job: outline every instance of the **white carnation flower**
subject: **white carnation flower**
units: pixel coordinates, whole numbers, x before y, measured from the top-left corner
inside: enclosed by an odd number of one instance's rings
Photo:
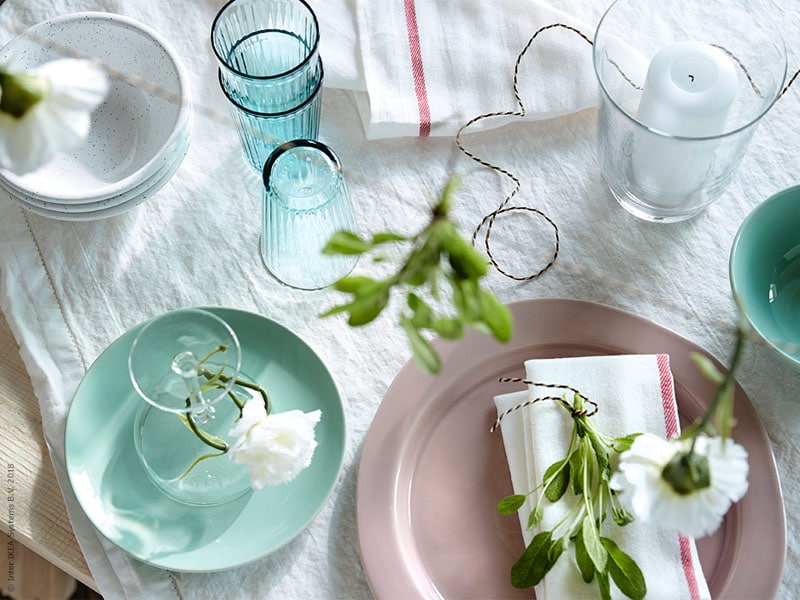
[[[263,403],[254,399],[245,404],[242,417],[228,434],[238,439],[229,450],[230,459],[237,463],[244,464],[249,470],[252,487],[256,490],[290,481],[309,465],[317,444],[314,430],[321,417],[321,411],[317,410],[309,413],[295,410],[267,415]]]
[[[53,158],[56,154],[76,149],[89,133],[92,112],[104,101],[109,89],[109,82],[103,70],[90,61],[74,59],[59,59],[22,73],[7,72],[0,67],[0,166],[18,174],[23,174],[37,169]]]
[[[746,449],[730,440],[724,440],[719,437],[710,438],[704,435],[698,437],[693,451],[696,455],[707,460],[709,485],[681,493],[675,490],[675,486],[662,476],[665,468],[679,452],[685,453],[691,441],[666,440],[653,434],[645,434],[636,438],[631,448],[621,455],[618,470],[613,476],[611,482],[612,487],[620,491],[620,499],[639,520],[665,528],[674,529],[689,537],[702,537],[715,531],[732,504],[742,498],[747,490],[748,461]]]

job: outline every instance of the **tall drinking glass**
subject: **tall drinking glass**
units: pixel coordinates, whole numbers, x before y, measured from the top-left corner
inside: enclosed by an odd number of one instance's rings
[[[760,120],[780,96],[786,77],[787,63],[784,42],[764,11],[745,2],[732,3],[722,0],[616,0],[604,15],[595,33],[592,58],[599,83],[598,152],[602,173],[615,198],[626,210],[648,221],[673,222],[692,218],[720,196],[731,181]]]
[[[322,76],[321,62],[319,58],[319,28],[316,15],[304,0],[231,0],[218,13],[212,26],[211,35],[212,46],[220,65],[220,82],[226,94],[242,107],[261,113],[276,113],[293,109],[313,94]]]

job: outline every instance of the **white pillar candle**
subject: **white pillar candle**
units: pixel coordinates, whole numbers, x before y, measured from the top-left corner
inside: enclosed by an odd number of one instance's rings
[[[707,138],[723,133],[729,112],[736,96],[738,81],[737,71],[731,59],[721,50],[706,43],[687,41],[672,44],[659,51],[650,63],[642,93],[637,118],[643,124],[665,135],[642,132],[634,144],[632,159],[633,174],[637,185],[656,201],[665,205],[675,205],[701,185],[708,171],[717,144],[713,141],[700,141],[673,139],[669,136],[688,138]]]

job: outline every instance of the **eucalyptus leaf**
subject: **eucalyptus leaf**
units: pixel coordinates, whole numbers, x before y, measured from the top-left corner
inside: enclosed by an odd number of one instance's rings
[[[413,311],[413,315],[411,319],[412,324],[418,329],[423,328],[429,328],[432,326],[434,318],[434,310],[424,301],[420,297],[413,293],[409,293],[407,300],[408,307]]]
[[[560,538],[552,541],[549,549],[547,557],[549,562],[548,571],[554,566],[562,554],[564,550],[564,539]]]
[[[600,593],[601,600],[611,600],[610,584],[608,572],[597,573],[597,578],[598,586]]]
[[[522,507],[526,499],[525,495],[518,494],[505,497],[497,504],[497,509],[500,514],[513,514]]]
[[[603,536],[600,541],[607,552],[608,558],[607,564],[608,572],[620,591],[633,600],[640,600],[645,597],[647,590],[645,579],[641,570],[635,561],[630,556],[620,549],[614,541]]]
[[[544,513],[543,507],[539,504],[536,505],[529,515],[527,523],[527,529],[531,529],[537,526],[541,523]]]
[[[557,502],[564,494],[568,486],[570,478],[570,464],[565,460],[554,462],[545,472],[542,482],[546,484],[544,493],[545,497],[551,502]]]
[[[600,471],[601,478],[605,481],[609,481],[611,476],[611,470],[608,452],[605,446],[599,438],[596,432],[592,429],[587,429],[587,434],[591,444],[592,449],[595,455]]]
[[[476,281],[469,279],[462,279],[452,278],[451,283],[453,287],[453,299],[455,308],[467,323],[472,323],[482,320],[482,313],[480,305],[480,290]]]
[[[575,558],[583,579],[586,583],[590,583],[594,577],[595,571],[594,564],[590,558],[583,540],[582,528],[580,528],[574,540],[574,546]]]
[[[622,508],[612,508],[612,517],[616,525],[620,526],[624,526],[629,524],[635,520],[632,514],[626,510]]]
[[[341,230],[337,232],[330,238],[322,249],[322,253],[328,255],[335,255],[339,254],[348,255],[359,255],[372,249],[372,245],[353,232]]]
[[[595,568],[596,572],[601,573],[606,571],[606,565],[608,561],[608,553],[601,540],[593,519],[590,515],[586,515],[583,520],[582,525],[581,534],[585,548],[590,559]]]
[[[536,535],[516,563],[511,568],[511,582],[514,587],[521,588],[527,588],[535,586],[540,582],[553,566],[549,559],[552,543],[552,532],[546,530]]]
[[[724,375],[719,370],[709,357],[701,353],[691,351],[690,356],[698,370],[708,379],[717,385],[720,385],[724,380]]]
[[[632,445],[636,438],[642,435],[641,433],[633,433],[623,437],[619,437],[612,440],[612,446],[617,453],[621,453],[625,451],[630,449]]]
[[[449,227],[441,229],[441,242],[443,248],[448,255],[449,262],[457,276],[466,279],[478,279],[486,275],[488,271],[488,262],[479,252],[460,235],[452,223],[448,223]]]
[[[438,202],[434,207],[433,214],[438,217],[446,217],[452,209],[453,197],[454,193],[460,186],[460,178],[454,175],[446,183]]]
[[[436,334],[445,339],[460,339],[463,335],[464,326],[460,320],[453,318],[439,318],[433,321],[432,328]]]
[[[480,304],[484,322],[487,324],[495,338],[499,341],[506,342],[511,339],[513,327],[513,318],[510,310],[506,305],[502,304],[490,290],[485,289],[480,292]]]
[[[570,476],[570,480],[572,491],[575,495],[581,495],[583,492],[583,487],[584,475],[586,467],[586,452],[583,444],[578,444],[577,448],[573,451],[569,458]]]
[[[418,366],[424,371],[430,374],[437,374],[441,369],[441,363],[438,355],[431,345],[419,332],[407,318],[401,317],[401,323],[404,328],[411,347],[413,357]]]
[[[381,232],[373,235],[372,240],[372,245],[377,245],[390,242],[409,241],[411,240],[411,238],[392,232]]]
[[[372,278],[364,276],[346,276],[333,284],[333,288],[337,291],[348,293],[356,294],[368,292],[371,288],[379,286],[380,284]]]
[[[357,300],[351,303],[349,310],[350,316],[348,320],[348,324],[354,327],[364,325],[374,320],[382,311],[388,302],[389,297],[388,290],[383,293]]]

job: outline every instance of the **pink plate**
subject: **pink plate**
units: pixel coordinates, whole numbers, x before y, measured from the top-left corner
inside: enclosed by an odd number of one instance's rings
[[[594,303],[560,299],[540,299],[511,304],[515,320],[514,338],[506,346],[473,332],[457,343],[436,343],[443,359],[444,371],[434,378],[423,374],[410,362],[401,369],[381,404],[366,439],[358,472],[357,519],[362,562],[372,590],[378,598],[531,598],[532,590],[514,590],[509,581],[510,568],[524,549],[517,516],[502,516],[496,512],[496,501],[513,492],[500,433],[488,433],[496,415],[493,396],[522,388],[518,385],[497,383],[500,376],[523,376],[523,361],[531,358],[630,353],[669,353],[682,422],[688,422],[701,415],[714,387],[698,373],[688,354],[702,349],[674,333],[633,314]],[[763,598],[776,596],[782,575],[786,549],[785,513],[778,476],[768,437],[744,392],[737,386],[735,440],[746,448],[750,457],[749,492],[727,515],[721,528],[712,536],[698,540],[698,551],[713,598]]]

